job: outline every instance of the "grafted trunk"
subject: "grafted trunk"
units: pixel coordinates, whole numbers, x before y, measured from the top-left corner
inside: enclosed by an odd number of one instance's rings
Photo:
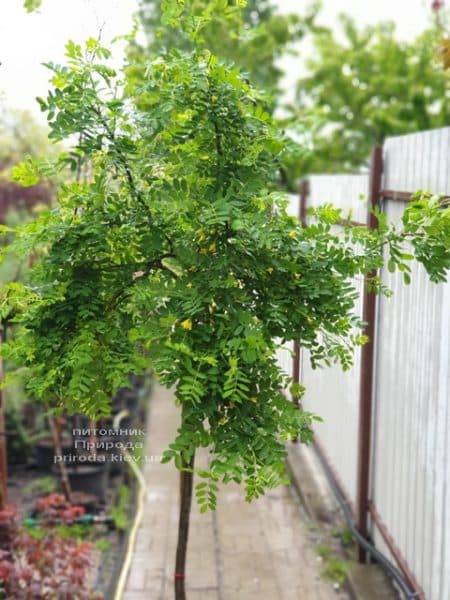
[[[175,591],[175,600],[186,600],[185,581],[185,577],[187,550],[189,530],[190,516],[192,502],[193,484],[194,475],[193,471],[194,465],[195,455],[194,453],[191,459],[183,465],[185,470],[180,470],[180,504],[179,517],[178,538],[174,579]]]
[[[54,448],[54,452],[56,456],[61,458],[58,462],[60,473],[62,490],[68,502],[71,502],[71,489],[68,475],[66,466],[64,462],[61,444],[61,433],[59,425],[56,419],[52,417],[48,419],[52,437]]]

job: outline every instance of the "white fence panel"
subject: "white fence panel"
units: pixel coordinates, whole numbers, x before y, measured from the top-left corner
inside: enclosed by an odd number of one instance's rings
[[[277,357],[278,363],[281,368],[288,376],[292,377],[293,373],[293,342],[286,342],[281,348],[277,349],[276,355]],[[278,343],[281,343],[281,340],[278,340]]]
[[[306,409],[319,415],[324,421],[315,426],[316,436],[338,475],[348,495],[353,502],[356,500],[356,483],[358,424],[359,414],[359,385],[360,351],[356,351],[353,369],[344,373],[339,365],[322,369],[312,369],[307,352],[301,351],[301,382],[306,388],[303,405]],[[344,175],[312,176],[309,181],[310,185],[310,195],[308,199],[308,206],[317,206],[330,202],[342,209],[345,217],[352,210],[351,219],[361,222],[366,222],[367,206],[368,177],[366,173],[359,175]],[[361,296],[363,283],[359,280],[354,283]],[[355,308],[356,314],[361,315],[361,302]]]
[[[299,216],[299,196],[296,194],[289,194],[289,200],[287,208],[287,213],[292,216],[298,218]]]
[[[438,285],[430,283],[424,269],[417,264],[412,267],[412,284],[405,287],[399,275],[383,273],[383,280],[394,292],[394,299],[380,299],[379,310],[375,419],[373,501],[379,513],[412,571],[430,600],[445,600],[450,597],[450,546],[449,542],[450,490],[448,477],[450,414],[449,408],[450,372],[449,368],[450,320],[450,284]],[[378,530],[374,527],[373,534],[377,545],[387,551]],[[388,206],[387,212],[391,215],[403,207]]]
[[[396,137],[388,138],[384,145],[384,189],[407,192],[413,192],[417,190],[426,190],[437,193],[450,194],[450,127]]]
[[[331,203],[343,210],[343,217],[347,219],[349,211],[351,214],[351,219],[362,223],[366,223],[367,211],[368,175],[365,173],[361,174],[337,175],[314,175],[309,178],[310,192],[307,203],[308,207],[316,207],[326,203]]]
[[[450,283],[436,285],[430,282],[424,268],[417,264],[412,264],[412,284],[405,287],[400,274],[382,273],[383,282],[395,292],[392,299],[380,298],[378,307],[377,360],[375,391],[375,412],[372,496],[375,506],[428,600],[447,600],[450,596],[450,409]],[[450,127],[416,134],[391,138],[385,144],[385,171],[384,188],[397,191],[413,191],[420,189],[446,194],[450,194]],[[405,207],[403,203],[387,200],[384,209],[390,221],[398,222]],[[372,532],[376,543],[383,551],[390,554],[375,526]]]
[[[425,270],[419,264],[412,264],[412,285],[405,286],[400,274],[381,273],[383,283],[394,291],[393,299],[379,298],[377,320],[371,480],[371,501],[412,573],[424,591],[426,600],[449,600],[450,593],[450,283],[436,285],[430,282]],[[300,380],[307,387],[303,407],[322,416],[324,422],[316,425],[316,435],[351,500],[356,500],[359,401],[360,353],[356,355],[354,368],[345,374],[338,368],[312,370],[306,351],[302,351]],[[416,134],[389,138],[384,145],[383,189],[398,192],[413,192],[419,189],[450,196],[450,127]],[[306,206],[317,206],[329,202],[342,208],[345,217],[350,209],[352,221],[366,221],[367,203],[361,200],[368,193],[368,175],[355,175],[317,175],[309,178],[310,195]],[[384,208],[390,222],[398,222],[405,207],[404,202],[385,199]],[[377,527],[372,522],[372,534],[376,545],[389,556],[389,551]],[[290,214],[298,214],[298,203],[293,198],[289,208]],[[286,356],[281,352],[279,360],[289,368],[286,362]],[[362,281],[354,285],[362,292]]]

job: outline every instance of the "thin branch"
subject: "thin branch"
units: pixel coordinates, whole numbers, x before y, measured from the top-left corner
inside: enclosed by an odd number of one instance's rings
[[[166,271],[172,275],[172,277],[175,277],[174,273],[169,269],[165,267],[162,261],[166,258],[171,258],[175,257],[171,254],[165,254],[158,258],[145,264],[146,270],[138,271],[133,274],[133,279],[129,282],[127,286],[122,289],[116,294],[114,295],[109,304],[108,308],[115,309],[120,301],[126,294],[130,289],[134,285],[143,278],[150,274],[153,270],[158,269]]]

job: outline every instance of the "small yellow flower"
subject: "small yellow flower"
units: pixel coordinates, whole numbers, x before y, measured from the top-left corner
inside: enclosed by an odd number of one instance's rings
[[[187,282],[187,287],[190,288],[194,287],[193,286],[193,285],[190,281],[188,284]]]
[[[188,331],[192,330],[192,323],[191,319],[186,319],[181,323],[181,327],[186,330]]]
[[[272,267],[268,267],[270,268],[267,268],[267,272],[270,274],[272,274],[274,270]]]
[[[288,235],[289,235],[290,238],[295,239],[297,238],[297,232],[295,230],[291,230],[293,231],[290,231]]]
[[[215,242],[214,242],[210,244],[208,248],[209,252],[214,253],[216,250],[216,246]]]
[[[257,398],[255,397],[250,397],[249,400],[254,403],[257,403]]]

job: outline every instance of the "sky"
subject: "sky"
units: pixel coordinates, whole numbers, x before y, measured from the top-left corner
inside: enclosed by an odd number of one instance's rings
[[[42,120],[35,100],[35,96],[45,96],[48,88],[49,73],[41,64],[47,61],[60,62],[64,61],[64,45],[69,38],[79,43],[91,36],[96,37],[102,27],[102,40],[106,42],[130,31],[139,0],[44,0],[40,12],[29,15],[24,11],[21,0],[2,0],[0,14],[0,98],[5,106],[29,110]],[[363,24],[389,19],[397,23],[399,34],[404,39],[410,39],[426,26],[431,0],[323,0],[323,10],[321,22],[330,26],[335,26],[337,14],[344,11],[354,16],[358,23]],[[280,11],[302,13],[310,0],[276,0]],[[284,59],[283,66],[287,72],[285,84],[290,89],[298,73],[299,58]]]

